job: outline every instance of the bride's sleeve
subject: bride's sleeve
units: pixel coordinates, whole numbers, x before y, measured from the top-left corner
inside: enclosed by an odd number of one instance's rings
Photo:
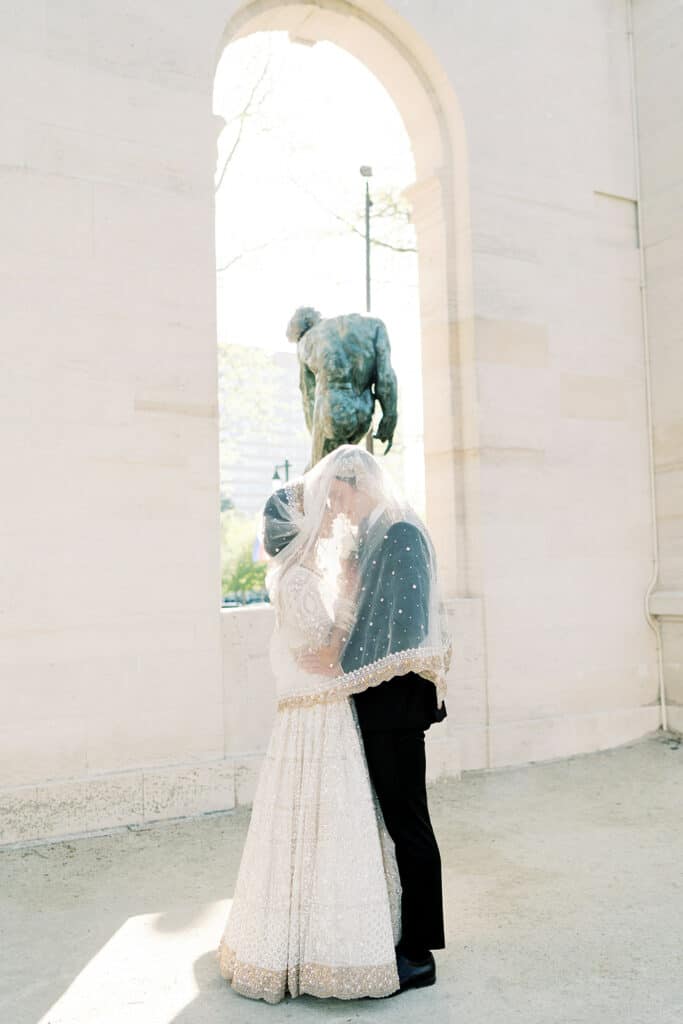
[[[358,611],[358,575],[356,554],[354,550],[352,556],[342,560],[342,570],[339,581],[339,592],[335,601],[334,614],[335,623],[346,641],[354,626]]]
[[[355,620],[356,610],[356,605],[354,600],[349,597],[340,596],[337,600],[335,608],[335,625],[344,633],[348,635],[352,628]]]
[[[307,636],[309,648],[321,647],[327,645],[333,625],[315,577],[305,572],[299,572],[291,579],[286,598],[286,607],[282,619],[292,626],[297,637]]]

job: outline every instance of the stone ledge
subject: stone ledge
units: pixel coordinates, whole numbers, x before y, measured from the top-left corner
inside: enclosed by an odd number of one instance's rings
[[[653,592],[650,596],[648,606],[651,614],[660,617],[683,618],[683,591],[679,590],[661,590]]]
[[[501,769],[540,762],[564,759],[576,755],[611,749],[642,738],[657,731],[661,723],[661,708],[657,705],[601,711],[584,714],[551,716],[490,724],[488,728],[484,725],[450,726],[460,744],[462,770]]]
[[[245,752],[217,761],[146,768],[32,786],[22,786],[0,790],[0,845],[69,838],[127,826],[138,826],[157,821],[192,817],[249,805],[253,799],[263,754]],[[617,747],[656,732],[661,722],[659,705],[499,723],[488,727],[489,760],[487,753],[487,730],[483,725],[459,726],[450,722],[449,732],[440,734],[437,727],[427,731],[428,781],[460,777],[463,771],[512,767],[537,762],[556,760]],[[669,708],[671,731],[683,730],[683,708]]]
[[[26,785],[0,790],[0,844],[63,838],[120,827],[232,809],[235,805],[236,778],[249,758],[237,756],[216,761],[142,768],[82,778],[67,779],[34,785]]]

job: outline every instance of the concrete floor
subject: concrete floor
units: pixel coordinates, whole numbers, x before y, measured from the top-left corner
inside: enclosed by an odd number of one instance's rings
[[[495,772],[468,773],[461,781],[438,784],[430,792],[432,812],[444,859],[448,949],[437,954],[438,985],[385,1001],[341,1002],[304,997],[272,1007],[238,997],[218,975],[213,951],[223,925],[248,822],[245,810],[73,840],[5,850],[0,856],[2,907],[0,1020],[5,1024],[249,1024],[253,1022],[376,1021],[445,1024],[593,1024],[598,1021],[634,1024],[682,1024],[683,1013],[683,749],[675,738],[660,735],[611,751]]]

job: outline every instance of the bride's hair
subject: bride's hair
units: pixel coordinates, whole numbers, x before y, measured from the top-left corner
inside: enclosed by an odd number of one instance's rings
[[[416,516],[397,491],[393,481],[374,456],[356,445],[346,444],[336,448],[300,477],[275,491],[266,501],[263,511],[261,534],[265,550],[277,564],[280,572],[292,559],[300,560],[316,545],[321,534],[325,512],[329,507],[332,483],[336,480],[349,484],[357,496],[354,501],[368,501],[374,505],[392,506],[394,517]],[[277,574],[270,571],[269,576],[273,581]]]
[[[348,484],[357,492],[362,492],[377,504],[390,502],[394,504],[402,504],[401,500],[390,477],[382,468],[376,458],[364,449],[354,445],[347,444],[339,447],[325,457],[304,478],[305,493],[310,507],[314,493],[319,499],[321,492],[328,491],[332,480],[338,480]]]
[[[288,486],[279,489],[272,494],[266,502],[263,510],[262,527],[262,537],[263,545],[268,555],[273,557],[278,554],[292,542],[299,532],[300,527],[296,521],[298,508],[301,502],[301,487]]]

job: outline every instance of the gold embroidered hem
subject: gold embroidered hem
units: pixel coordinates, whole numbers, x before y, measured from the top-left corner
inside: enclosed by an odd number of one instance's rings
[[[323,690],[284,697],[278,701],[278,710],[339,701],[399,675],[415,672],[435,683],[439,699],[443,700],[445,692],[445,673],[450,665],[451,649],[449,644],[446,649],[446,657],[441,650],[430,649],[423,646],[393,653],[351,672],[342,674],[338,678],[339,682]]]
[[[220,974],[226,979],[239,994],[255,999],[261,999],[271,1003],[276,1003],[282,1000],[285,994],[287,974],[286,970],[269,970],[251,965],[237,962],[235,953],[231,950],[221,941],[217,953]]]
[[[398,988],[394,952],[401,931],[401,890],[395,851],[370,782],[354,705],[349,699],[303,708],[292,708],[277,714],[262,767],[229,912],[220,941],[221,974],[244,996],[276,1004],[289,992],[344,999],[387,995]]]
[[[276,971],[237,961],[235,953],[221,941],[217,954],[221,974],[239,994],[275,1004],[283,999],[287,991],[294,997],[307,994],[320,998],[357,999],[367,997],[380,998],[390,995],[400,987],[395,961],[388,964],[365,966],[338,966],[311,964],[292,965],[286,970]]]

